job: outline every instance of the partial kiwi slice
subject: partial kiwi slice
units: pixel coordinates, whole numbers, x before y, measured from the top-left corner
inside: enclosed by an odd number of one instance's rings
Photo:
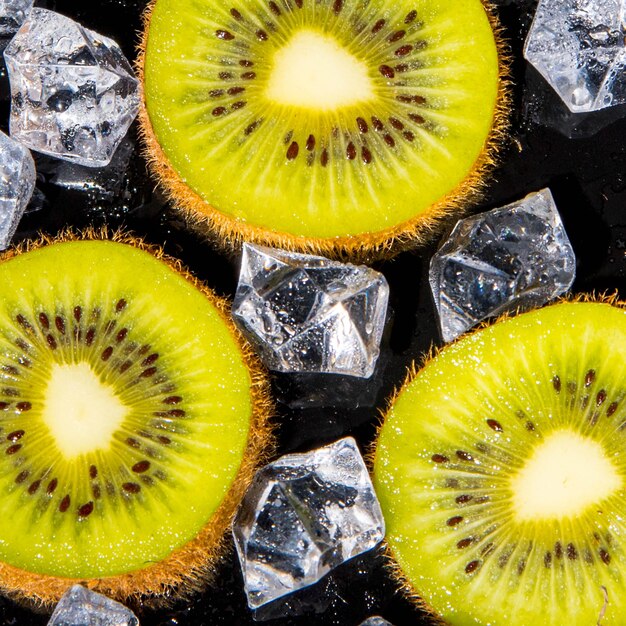
[[[403,579],[429,610],[451,625],[529,626],[536,625],[608,626],[625,624],[626,542],[626,311],[622,305],[593,302],[566,302],[504,320],[464,338],[444,349],[408,380],[392,402],[379,434],[374,457],[374,480],[387,525],[387,540]]]
[[[3,294],[0,309],[0,588],[10,595],[48,604],[58,599],[72,583],[79,581],[116,598],[158,599],[197,588],[216,557],[232,515],[268,440],[266,382],[256,361],[226,315],[226,305],[176,263],[138,241],[120,236],[111,241],[64,236],[58,240],[46,240],[7,252],[0,267]]]
[[[493,14],[481,0],[372,0],[364,3],[347,0],[155,0],[148,9],[137,69],[143,80],[144,105],[140,117],[148,156],[156,174],[174,202],[199,226],[208,226],[228,241],[245,239],[286,248],[361,257],[382,255],[425,237],[442,218],[466,205],[483,183],[503,131],[506,105],[504,79],[506,60]]]

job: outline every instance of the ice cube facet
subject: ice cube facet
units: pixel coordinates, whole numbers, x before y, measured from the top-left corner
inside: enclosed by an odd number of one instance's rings
[[[626,0],[540,0],[524,49],[524,56],[544,77],[572,112],[591,112],[610,106],[626,103]]]
[[[34,162],[29,150],[0,131],[0,250],[6,248],[14,234],[34,191],[36,175]]]
[[[383,618],[378,616],[374,616],[367,619],[360,624],[360,626],[393,626],[392,624]]]
[[[322,257],[289,252],[248,244],[244,244],[240,276],[233,308],[233,316],[242,329],[256,346],[262,359],[270,369],[285,372],[317,372],[341,374],[366,378],[372,375],[380,349],[380,343],[385,323],[389,291],[386,278],[368,267],[338,263]]]
[[[75,585],[61,598],[50,619],[47,626],[139,626],[139,621],[135,615],[123,605],[95,592],[89,590],[79,585]]]
[[[315,583],[332,569],[347,560],[373,548],[383,540],[385,530],[383,516],[366,467],[354,439],[344,438],[332,444],[307,453],[286,455],[263,468],[257,473],[236,515],[233,525],[233,534],[244,577],[249,607],[256,608],[292,592]]]
[[[107,165],[138,112],[138,83],[128,62],[115,42],[83,27],[71,19],[51,11],[35,8],[5,50],[4,54],[10,79],[12,100],[10,124],[11,134],[17,140],[34,150],[84,165],[95,167]]]
[[[576,259],[549,189],[544,189],[517,202],[459,221],[449,236],[430,261],[430,283],[438,313],[443,340],[450,341],[487,317],[519,308],[530,308],[541,305],[568,290],[574,280]]]
[[[11,35],[16,32],[24,21],[31,10],[33,5],[33,0],[0,0],[0,37],[5,37]]]

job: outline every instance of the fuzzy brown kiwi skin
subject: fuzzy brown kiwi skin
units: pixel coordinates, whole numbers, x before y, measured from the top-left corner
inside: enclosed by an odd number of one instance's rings
[[[228,547],[227,537],[233,516],[257,469],[272,457],[275,445],[270,418],[273,412],[267,375],[259,360],[230,318],[228,301],[217,296],[185,268],[179,260],[166,255],[160,247],[151,245],[132,235],[118,231],[111,233],[105,229],[88,229],[81,232],[67,230],[54,237],[43,235],[37,240],[27,241],[11,248],[0,255],[0,264],[26,252],[62,242],[88,240],[109,240],[144,250],[166,264],[202,293],[215,307],[239,347],[244,362],[250,372],[253,412],[250,423],[248,440],[241,465],[230,489],[218,509],[196,537],[160,562],[130,573],[98,579],[80,579],[49,576],[29,572],[0,562],[0,593],[29,608],[44,611],[50,610],[73,584],[79,584],[132,606],[163,607],[200,591],[212,580],[215,566],[224,555]]]
[[[405,250],[430,243],[448,227],[465,215],[480,201],[500,160],[500,153],[509,135],[509,115],[512,103],[510,74],[512,57],[491,0],[481,0],[493,30],[499,61],[498,93],[494,110],[492,127],[481,152],[465,179],[455,188],[420,215],[393,227],[372,233],[328,238],[312,238],[261,228],[223,213],[213,207],[187,185],[173,167],[158,142],[146,106],[144,85],[146,50],[152,13],[158,0],[151,0],[143,14],[143,25],[135,67],[140,84],[139,134],[149,169],[158,182],[169,202],[182,213],[188,227],[227,251],[238,250],[245,241],[292,251],[321,255],[340,260],[367,263],[389,258]]]
[[[483,321],[470,331],[459,336],[444,346],[439,347],[432,345],[428,352],[417,362],[413,361],[408,367],[404,380],[394,391],[386,402],[386,407],[380,410],[378,423],[375,436],[364,456],[370,475],[374,476],[377,445],[382,427],[399,396],[419,375],[422,370],[442,351],[447,347],[476,333],[528,310],[519,310],[506,312],[495,319]],[[397,587],[398,592],[405,597],[417,608],[424,612],[434,626],[445,626],[449,624],[424,600],[400,567],[389,543],[384,540],[383,551],[386,560],[385,567]],[[545,306],[553,306],[567,302],[586,302],[606,304],[626,310],[626,301],[618,299],[620,295],[616,292],[612,293],[566,295]]]

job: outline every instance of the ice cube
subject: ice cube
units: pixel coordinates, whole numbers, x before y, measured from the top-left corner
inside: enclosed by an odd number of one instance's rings
[[[79,585],[75,585],[61,598],[50,619],[47,626],[140,626],[137,618],[131,611],[121,604],[102,595],[89,590]]]
[[[9,74],[12,98],[10,123],[11,135],[20,142],[34,150],[91,167],[101,167],[108,164],[138,112],[138,83],[128,62],[115,42],[83,27],[72,19],[51,11],[35,8],[5,50],[4,54]]]
[[[448,238],[433,257],[430,266],[430,284],[438,312],[442,335],[445,341],[450,341],[487,317],[519,308],[530,308],[541,305],[568,290],[575,278],[575,257],[549,188],[529,195],[520,201],[459,221]]]
[[[391,623],[381,617],[377,616],[374,616],[367,619],[360,624],[360,626],[393,626]]]
[[[11,35],[16,32],[24,21],[31,10],[33,5],[33,0],[0,0],[0,37],[5,37]]]
[[[242,256],[241,271],[233,308],[233,316],[242,329],[256,346],[265,364],[271,369],[284,372],[317,372],[340,374],[368,378],[374,371],[385,324],[389,292],[387,281],[381,274],[365,266],[356,266],[332,261],[323,257],[294,253],[245,243]]]
[[[626,0],[540,0],[524,49],[524,56],[544,77],[572,112],[591,112],[626,102]]]
[[[34,162],[30,151],[0,131],[0,249],[6,248],[14,234],[34,191],[36,174]]]
[[[344,438],[332,444],[306,453],[285,455],[258,472],[238,511],[233,524],[233,534],[242,569],[249,606],[255,608],[314,583],[341,563],[375,547],[384,537],[384,520],[366,467],[354,439]]]

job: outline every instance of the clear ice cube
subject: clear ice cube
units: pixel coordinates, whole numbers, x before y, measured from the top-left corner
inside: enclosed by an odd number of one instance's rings
[[[27,17],[33,6],[33,0],[0,0],[0,37],[4,37],[9,36],[16,32]]]
[[[392,624],[383,618],[378,616],[374,616],[367,619],[360,624],[360,626],[393,626]]]
[[[389,292],[387,281],[381,274],[367,267],[338,263],[322,257],[295,253],[253,245],[244,244],[240,276],[233,307],[234,318],[259,351],[261,358],[270,369],[285,372],[308,372],[331,373],[367,378],[373,373],[380,350],[380,344],[385,324]]]
[[[540,0],[524,49],[524,56],[544,77],[572,112],[587,112],[599,110],[611,106],[626,103],[626,0]]]
[[[306,453],[286,455],[258,471],[237,513],[233,525],[233,534],[244,578],[249,607],[256,608],[316,582],[335,567],[347,560],[373,548],[382,541],[385,532],[384,519],[365,464],[354,439],[344,438],[332,444]]]
[[[0,131],[0,250],[6,248],[14,234],[34,191],[36,175],[34,162],[29,150],[24,147]]]
[[[51,11],[35,8],[5,50],[4,54],[10,79],[12,100],[10,123],[11,135],[19,141],[34,150],[91,167],[101,167],[108,164],[138,112],[138,83],[127,60],[115,42],[83,27],[69,18]]]
[[[568,290],[575,278],[576,259],[549,188],[529,195],[520,201],[459,221],[449,236],[431,260],[429,278],[444,341],[450,341],[487,317],[520,308],[526,309],[541,305]]]
[[[50,619],[47,626],[139,626],[139,621],[135,615],[123,605],[95,592],[89,590],[79,585],[75,585],[61,598]]]

